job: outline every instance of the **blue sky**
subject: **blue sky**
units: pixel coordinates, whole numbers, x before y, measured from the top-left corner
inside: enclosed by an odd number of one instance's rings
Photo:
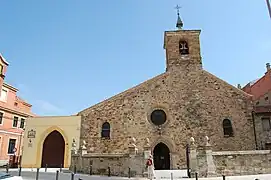
[[[0,51],[10,64],[6,78],[7,82],[20,89],[19,95],[33,105],[33,112],[39,115],[68,115],[73,114],[161,73],[165,71],[165,53],[163,49],[163,34],[165,30],[174,30],[176,21],[176,11],[174,7],[178,4],[182,6],[181,13],[185,29],[201,29],[201,44],[204,69],[234,85],[239,83],[243,85],[250,81],[264,74],[266,62],[271,62],[271,22],[269,18],[265,0],[228,0],[224,1],[212,0],[133,0],[84,0],[76,1],[68,0],[18,1],[6,0],[1,2],[0,27]]]

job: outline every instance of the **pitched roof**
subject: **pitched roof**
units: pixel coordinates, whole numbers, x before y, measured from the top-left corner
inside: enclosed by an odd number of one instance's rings
[[[119,97],[127,94],[131,92],[135,91],[140,88],[148,84],[150,84],[154,81],[164,76],[166,76],[170,73],[165,72],[163,73],[158,75],[143,82],[124,91],[108,98],[100,102],[89,107],[84,109],[76,114],[77,115],[79,115],[90,109],[91,109],[102,104],[115,99]]]
[[[257,83],[258,80],[262,78],[258,78],[254,80],[250,82],[249,81],[250,86],[252,86],[256,83]]]

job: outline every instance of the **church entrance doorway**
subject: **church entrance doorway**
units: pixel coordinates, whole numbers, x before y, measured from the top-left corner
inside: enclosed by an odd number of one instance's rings
[[[169,170],[170,168],[170,151],[168,147],[164,143],[160,143],[156,145],[153,151],[153,155],[154,163],[155,170]]]
[[[63,136],[57,131],[53,131],[48,135],[44,141],[43,145],[42,156],[42,160],[41,167],[56,168],[58,168],[63,167],[64,163],[65,144],[65,142]]]

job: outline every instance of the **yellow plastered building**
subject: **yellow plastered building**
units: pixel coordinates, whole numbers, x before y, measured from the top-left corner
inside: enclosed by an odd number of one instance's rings
[[[77,150],[79,147],[81,116],[60,116],[50,117],[45,116],[43,117],[36,117],[27,119],[26,127],[24,137],[22,157],[22,162],[21,164],[23,168],[40,168],[44,167],[53,168],[57,168],[61,167],[68,168],[71,162],[71,154],[72,146],[75,145]]]

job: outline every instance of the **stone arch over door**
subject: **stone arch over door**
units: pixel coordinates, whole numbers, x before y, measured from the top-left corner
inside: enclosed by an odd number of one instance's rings
[[[64,140],[64,162],[63,166],[64,168],[68,168],[69,166],[69,162],[70,150],[69,146],[70,146],[68,142],[68,138],[64,132],[63,130],[56,126],[53,126],[44,131],[40,137],[40,140],[38,141],[37,148],[36,163],[36,167],[41,167],[42,163],[42,161],[43,145],[49,134],[50,134],[54,131],[58,131],[56,132],[60,133]]]
[[[64,163],[65,153],[65,141],[62,135],[58,131],[54,130],[46,137],[43,143],[42,152],[42,154],[41,167],[56,168],[63,167]]]

